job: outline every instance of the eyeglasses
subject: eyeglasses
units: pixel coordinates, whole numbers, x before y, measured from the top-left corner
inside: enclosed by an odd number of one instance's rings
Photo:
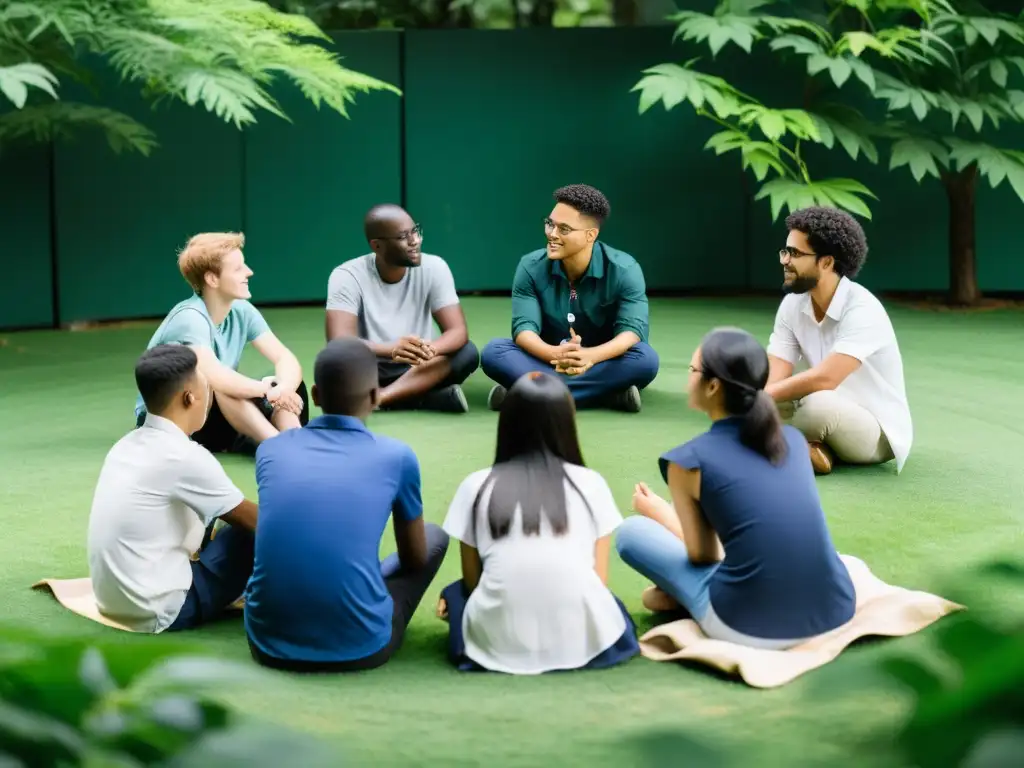
[[[814,253],[805,252],[791,246],[786,246],[779,250],[779,257],[781,262],[785,263],[786,261],[802,257],[812,257],[816,259],[820,256]]]
[[[560,235],[567,236],[573,232],[586,230],[583,228],[574,228],[566,224],[562,223],[557,224],[549,218],[544,218],[544,227],[546,232],[548,233],[557,228]]]
[[[412,229],[398,234],[394,236],[382,237],[375,239],[383,239],[392,240],[407,241],[411,238],[422,238],[423,234],[423,230],[422,225],[416,223]]]

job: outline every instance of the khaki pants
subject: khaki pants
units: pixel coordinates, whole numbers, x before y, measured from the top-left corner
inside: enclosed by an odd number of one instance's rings
[[[876,464],[886,462],[894,458],[890,445],[875,417],[863,407],[833,390],[822,390],[813,393],[795,402],[779,403],[779,411],[783,418],[802,432],[808,441],[826,444],[840,461],[851,464]]]

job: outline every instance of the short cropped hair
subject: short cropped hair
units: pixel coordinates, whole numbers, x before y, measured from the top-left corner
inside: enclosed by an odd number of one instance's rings
[[[179,254],[178,263],[180,272],[196,293],[200,296],[205,283],[205,273],[210,272],[221,274],[223,258],[230,253],[243,247],[245,239],[242,233],[227,232],[225,233],[204,233],[193,236]]]
[[[595,188],[584,184],[571,184],[555,190],[554,198],[557,203],[565,204],[583,214],[596,220],[599,224],[603,224],[610,214],[610,205],[605,195]]]
[[[803,233],[816,254],[832,256],[834,260],[834,272],[841,277],[855,278],[865,262],[868,250],[866,236],[860,224],[848,213],[837,208],[817,206],[795,211],[786,218],[786,226],[789,231],[795,230]]]
[[[354,415],[355,410],[362,404],[371,391],[379,387],[379,381],[376,356],[367,344],[355,337],[340,337],[329,342],[316,357],[314,364],[314,379],[321,409],[325,414],[344,415]]]
[[[165,411],[177,393],[181,392],[196,372],[198,361],[196,353],[189,346],[178,344],[161,344],[149,349],[140,356],[135,365],[135,378],[138,390],[142,398],[148,413],[159,414]]]

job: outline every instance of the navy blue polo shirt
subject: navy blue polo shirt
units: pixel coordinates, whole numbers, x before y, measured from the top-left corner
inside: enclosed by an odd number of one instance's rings
[[[374,434],[358,419],[345,416],[325,415],[311,420],[305,427],[285,431],[261,444],[256,455],[259,515],[255,539],[255,566],[246,592],[245,627],[251,642],[266,655],[288,661],[340,662],[364,658],[382,649],[391,640],[393,604],[381,573],[379,550],[391,512],[405,521],[422,516],[420,471],[417,457],[408,445],[391,437]]]
[[[849,573],[836,551],[828,529],[811,466],[807,441],[800,431],[789,425],[782,427],[789,450],[784,462],[777,466],[740,442],[741,417],[716,421],[707,432],[665,453],[658,462],[665,480],[670,462],[686,469],[701,470],[700,507],[721,540],[726,556],[709,583],[710,602],[717,616],[733,630],[764,639],[798,639],[830,631],[852,618],[855,608],[855,592]]]

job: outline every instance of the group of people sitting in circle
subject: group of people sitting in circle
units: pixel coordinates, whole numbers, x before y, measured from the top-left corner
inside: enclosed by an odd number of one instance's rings
[[[251,303],[241,234],[204,234],[193,237],[179,256],[179,268],[195,294],[172,309],[135,365],[137,425],[108,452],[98,479],[89,522],[87,558],[99,612],[136,632],[187,630],[221,618],[241,599],[250,653],[263,666],[294,671],[348,671],[375,668],[391,659],[446,556],[451,537],[460,542],[461,578],[438,590],[437,616],[449,624],[449,659],[459,669],[526,674],[617,665],[640,653],[636,625],[606,581],[612,544],[623,561],[652,582],[642,596],[648,610],[692,617],[707,636],[759,648],[786,649],[851,620],[857,599],[847,565],[834,548],[814,478],[838,464],[905,464],[913,436],[899,347],[889,317],[876,297],[854,281],[868,248],[860,224],[841,210],[816,207],[793,212],[781,258],[784,293],[767,349],[745,330],[715,327],[702,339],[689,361],[688,405],[708,415],[707,431],[662,454],[658,464],[669,498],[638,482],[631,501],[634,514],[624,519],[604,477],[585,464],[575,425],[578,407],[605,407],[635,413],[660,364],[650,343],[646,287],[638,261],[598,239],[610,206],[601,192],[583,184],[556,189],[554,206],[544,223],[547,247],[521,257],[513,280],[511,338],[490,341],[480,355],[470,340],[450,269],[441,257],[421,253],[422,230],[401,207],[377,205],[364,218],[370,253],[341,264],[330,274],[325,326],[327,342],[316,358],[309,392],[299,363]],[[494,458],[459,484],[442,526],[424,522],[419,461],[411,446],[369,428],[375,410],[409,408],[466,412],[462,383],[479,365],[493,381],[487,404],[499,414]],[[213,454],[254,454],[258,499],[245,499]],[[249,342],[273,365],[273,374],[256,380],[236,370]],[[397,552],[378,557],[390,518]]]

